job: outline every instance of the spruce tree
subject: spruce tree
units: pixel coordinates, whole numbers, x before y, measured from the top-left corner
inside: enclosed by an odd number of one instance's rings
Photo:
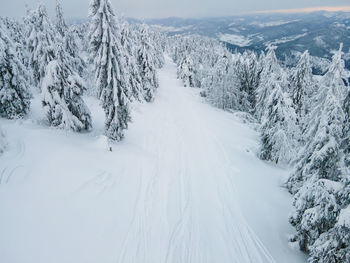
[[[29,24],[27,35],[28,48],[29,56],[29,64],[33,71],[33,78],[35,85],[40,86],[42,80],[45,76],[47,66],[49,62],[55,59],[55,52],[54,47],[56,42],[55,31],[48,17],[46,9],[43,5],[40,5],[37,10],[30,12],[26,20]]]
[[[260,76],[261,70],[259,66],[258,59],[255,53],[246,51],[241,55],[238,53],[234,62],[234,70],[239,82],[240,87],[239,94],[239,102],[241,110],[251,113],[253,113],[255,107],[256,101],[255,93],[260,81]]]
[[[338,181],[341,173],[340,169],[341,151],[343,139],[343,127],[345,120],[345,115],[343,105],[344,94],[346,90],[341,76],[344,69],[344,62],[341,58],[341,50],[333,56],[332,63],[328,71],[322,80],[322,86],[319,92],[314,99],[317,103],[307,119],[308,126],[306,135],[306,144],[301,152],[297,162],[295,170],[288,180],[287,186],[292,193],[296,192],[308,178],[315,175],[319,178],[323,178]]]
[[[154,57],[152,56],[153,52],[153,47],[150,40],[148,32],[148,28],[146,25],[142,25],[140,30],[139,41],[139,45],[137,55],[137,60],[139,65],[142,78],[144,99],[148,102],[153,101],[155,92],[159,85],[157,75]]]
[[[315,81],[313,78],[309,52],[305,51],[302,55],[296,67],[292,69],[289,79],[290,87],[290,91],[292,95],[293,103],[298,117],[300,121],[310,112],[311,106],[311,97],[314,91],[315,87]]]
[[[105,125],[105,134],[109,139],[117,141],[121,140],[124,136],[124,130],[127,129],[130,119],[129,100],[127,95],[130,91],[127,90],[127,86],[125,78],[126,64],[124,60],[123,48],[120,42],[121,37],[116,16],[109,0],[92,0],[90,4],[90,16],[92,20],[90,32],[90,39],[91,53],[93,57],[97,94],[101,101],[106,116]]]
[[[191,55],[186,55],[182,60],[179,65],[177,71],[178,78],[182,80],[184,84],[185,87],[194,87],[194,67],[193,62],[190,56]]]
[[[293,205],[295,207],[295,211],[290,218],[290,223],[295,227],[297,232],[291,241],[297,242],[302,250],[309,253],[315,242],[320,236],[322,234],[327,232],[335,225],[340,208],[338,204],[335,196],[339,183],[326,179],[319,179],[318,175],[313,175],[299,190],[295,195]]]
[[[266,103],[271,93],[271,82],[279,81],[285,85],[286,83],[286,77],[285,73],[279,64],[275,52],[276,46],[269,46],[268,51],[262,62],[262,70],[259,85],[256,90],[256,100],[255,115],[260,122],[266,108]],[[283,91],[287,87],[282,87]]]
[[[63,16],[63,12],[61,2],[60,0],[56,0],[56,31],[62,36],[60,37],[64,37],[68,31],[68,27],[65,21]]]
[[[307,140],[308,142],[303,150],[293,173],[287,182],[287,186],[290,191],[295,194],[294,206],[296,210],[290,219],[291,224],[296,227],[297,232],[293,240],[298,242],[302,250],[312,253],[312,260],[319,257],[324,258],[318,262],[327,262],[327,257],[334,252],[323,250],[334,249],[339,250],[341,247],[334,243],[323,246],[319,243],[324,241],[326,237],[334,240],[339,233],[346,235],[346,231],[334,228],[337,222],[337,218],[343,206],[349,205],[341,201],[345,198],[339,198],[340,189],[342,188],[344,175],[344,168],[342,160],[343,153],[342,149],[343,133],[343,128],[345,121],[345,116],[343,108],[343,99],[345,92],[344,87],[344,83],[341,77],[344,67],[344,63],[341,57],[341,48],[333,57],[331,66],[322,81],[323,86],[320,92],[316,97],[317,105],[312,111],[308,118],[309,123]]]
[[[329,263],[350,262],[350,225],[337,225],[327,232],[323,233],[317,241],[311,246],[310,250],[310,254],[309,263]]]
[[[56,0],[56,30],[59,34],[59,38],[61,38],[56,41],[60,41],[64,43],[64,48],[66,52],[71,58],[67,61],[69,63],[71,68],[78,73],[81,77],[85,77],[86,73],[86,64],[80,55],[79,48],[77,44],[75,28],[69,28],[67,25],[63,16],[63,12],[60,0]]]
[[[296,139],[298,135],[296,127],[296,117],[289,98],[287,96],[282,90],[280,83],[277,81],[270,83],[272,92],[266,103],[266,110],[262,118],[261,133],[261,152],[260,157],[264,160],[268,160],[277,163],[288,164],[295,158],[296,152]]]
[[[46,75],[42,82],[42,103],[48,120],[51,126],[81,132],[79,131],[88,130],[91,128],[91,120],[90,113],[82,98],[85,88],[83,80],[70,67],[68,62],[69,58],[66,54],[64,48],[59,43],[55,61],[51,61],[48,65]]]
[[[11,119],[24,117],[28,113],[30,106],[30,100],[31,96],[29,90],[28,80],[24,77],[25,69],[20,58],[18,58],[15,50],[15,46],[8,36],[4,26],[0,23],[0,116],[2,117]]]
[[[137,61],[137,44],[138,40],[137,38],[137,34],[135,34],[136,28],[130,28],[130,26],[125,20],[122,25],[121,36],[121,43],[125,50],[125,60],[127,69],[125,73],[126,84],[128,85],[128,89],[129,93],[127,95],[130,100],[137,99],[135,100],[142,101],[143,99],[143,95],[142,78],[139,67]]]

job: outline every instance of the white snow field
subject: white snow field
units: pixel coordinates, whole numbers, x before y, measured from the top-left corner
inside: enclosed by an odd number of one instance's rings
[[[261,263],[265,262],[288,263],[306,262],[306,256],[288,245],[288,236],[293,230],[288,223],[288,215],[291,210],[291,196],[280,186],[288,172],[261,161],[256,156],[255,152],[258,146],[258,134],[231,114],[204,104],[196,89],[185,88],[176,77],[176,66],[167,58],[166,66],[159,72],[160,86],[156,99],[153,103],[139,105],[134,113],[133,121],[123,142],[113,145],[113,152],[109,152],[104,137],[99,135],[103,132],[103,113],[94,99],[87,100],[94,117],[94,130],[87,134],[77,134],[49,128],[34,121],[14,122],[1,119],[0,124],[6,132],[9,144],[8,151],[0,157],[0,263],[149,263]],[[34,103],[31,118],[41,119],[40,110]]]

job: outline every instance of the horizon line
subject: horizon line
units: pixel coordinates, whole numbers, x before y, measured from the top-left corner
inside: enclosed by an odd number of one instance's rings
[[[280,13],[310,13],[319,11],[334,12],[339,12],[341,11],[346,12],[350,12],[350,5],[346,5],[348,6],[330,6],[312,7],[302,8],[284,9],[268,10],[252,11],[248,13],[253,14],[261,14]]]

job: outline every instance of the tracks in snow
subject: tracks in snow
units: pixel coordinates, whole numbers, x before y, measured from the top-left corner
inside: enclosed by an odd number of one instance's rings
[[[209,107],[194,99],[192,92],[183,88],[176,78],[176,67],[168,60],[166,67],[161,70],[160,77],[161,86],[157,99],[145,115],[143,120],[137,120],[136,127],[148,127],[141,142],[142,148],[154,156],[154,162],[149,166],[145,165],[138,175],[138,197],[134,207],[133,217],[124,238],[118,259],[118,263],[129,262],[201,263],[208,262],[271,263],[275,261],[245,220],[236,201],[236,193],[233,180],[237,169],[228,155],[224,146],[211,127],[212,123],[204,116]],[[139,164],[141,168],[145,164]]]

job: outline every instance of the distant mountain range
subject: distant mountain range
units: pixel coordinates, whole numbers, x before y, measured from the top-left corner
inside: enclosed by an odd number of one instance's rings
[[[278,48],[276,52],[278,57],[288,65],[292,65],[296,63],[301,53],[308,49],[313,58],[312,60],[315,72],[319,74],[323,73],[327,68],[333,52],[338,49],[340,43],[344,43],[344,58],[346,62],[346,67],[350,70],[350,13],[340,12],[316,12],[312,13],[290,14],[266,14],[211,18],[193,19],[171,18],[146,20],[148,24],[171,36],[176,35],[182,35],[197,34],[210,37],[215,38],[223,42],[232,50],[242,51],[248,49],[259,52],[266,49],[269,44],[276,45]]]

